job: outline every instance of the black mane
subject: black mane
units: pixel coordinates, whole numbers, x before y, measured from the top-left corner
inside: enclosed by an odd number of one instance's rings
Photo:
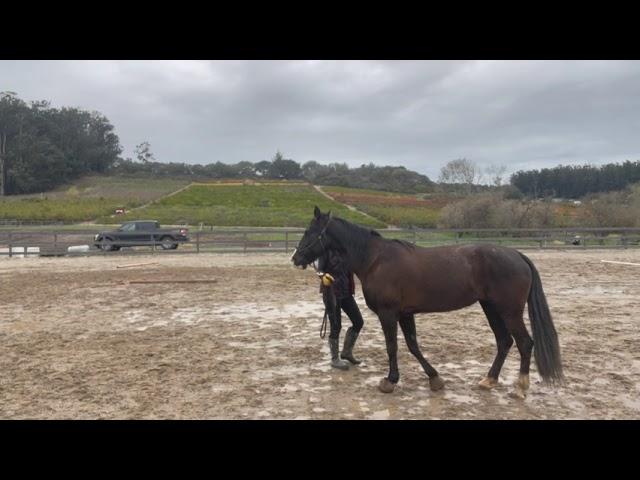
[[[383,238],[380,233],[373,229],[362,227],[347,221],[341,218],[335,217],[333,218],[346,228],[340,230],[345,234],[340,239],[361,251],[365,248],[372,236],[376,237]],[[414,243],[399,239],[389,239],[388,241],[393,242],[410,249],[414,249],[415,247]]]
[[[336,230],[339,232],[336,239],[344,250],[348,249],[353,251],[357,258],[358,262],[365,262],[368,257],[369,251],[369,243],[373,237],[382,238],[379,232],[373,229],[362,227],[337,217],[333,217],[333,220],[336,224]]]

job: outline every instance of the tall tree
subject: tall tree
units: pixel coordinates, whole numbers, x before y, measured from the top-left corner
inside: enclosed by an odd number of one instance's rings
[[[8,192],[7,182],[8,180],[9,160],[8,161],[9,153],[7,149],[7,144],[13,140],[17,133],[17,127],[20,122],[21,114],[27,107],[23,101],[17,98],[16,92],[4,91],[0,93],[0,196],[5,196]]]
[[[302,172],[299,164],[291,159],[285,159],[280,151],[278,151],[272,160],[268,173],[268,177],[276,179],[296,179],[302,177]]]
[[[146,164],[155,161],[155,157],[151,151],[151,146],[149,142],[145,141],[135,147],[135,154],[137,159],[142,163]]]
[[[482,179],[481,169],[472,161],[465,158],[450,161],[443,167],[441,169],[439,180],[442,183],[464,184],[469,191],[473,185],[479,183]]]
[[[504,176],[506,172],[506,166],[502,165],[493,165],[493,164],[486,168],[486,172],[490,178],[491,183],[496,187],[500,187],[502,184]]]
[[[0,96],[0,195],[41,191],[52,188],[64,182],[86,173],[106,171],[119,157],[121,150],[118,138],[113,131],[113,127],[104,116],[95,111],[91,113],[74,108],[54,109],[45,101],[38,101],[27,104],[21,100],[12,92],[2,92]]]

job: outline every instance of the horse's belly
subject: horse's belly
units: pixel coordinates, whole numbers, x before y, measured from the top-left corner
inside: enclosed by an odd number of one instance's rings
[[[472,289],[467,286],[459,285],[453,288],[445,289],[439,288],[435,289],[431,288],[427,288],[420,290],[414,290],[408,294],[403,295],[402,309],[403,313],[416,313],[443,312],[461,309],[473,304],[479,299],[477,293]]]

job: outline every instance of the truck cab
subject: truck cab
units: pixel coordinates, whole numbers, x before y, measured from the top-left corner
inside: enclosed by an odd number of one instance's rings
[[[139,220],[124,223],[114,231],[106,232],[101,232],[96,235],[94,241],[95,246],[106,251],[117,250],[126,246],[147,246],[160,245],[164,250],[177,249],[178,243],[188,241],[187,234],[189,230],[185,228],[170,230],[172,229],[162,229],[158,221],[152,220]]]

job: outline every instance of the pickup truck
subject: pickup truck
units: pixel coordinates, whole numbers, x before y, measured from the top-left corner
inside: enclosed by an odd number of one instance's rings
[[[178,247],[178,243],[190,241],[187,235],[188,229],[184,228],[178,229],[161,229],[158,221],[146,220],[144,221],[133,221],[122,224],[118,229],[111,231],[101,232],[95,235],[94,240],[94,244],[97,248],[107,251],[119,250],[122,247],[160,245],[164,250],[175,249]]]

